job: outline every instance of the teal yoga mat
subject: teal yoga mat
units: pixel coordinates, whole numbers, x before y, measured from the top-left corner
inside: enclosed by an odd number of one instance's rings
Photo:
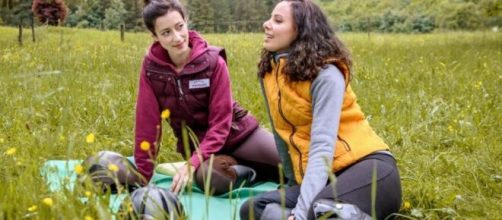
[[[236,189],[228,193],[218,196],[205,196],[202,190],[193,185],[191,190],[187,190],[179,197],[190,220],[230,220],[239,219],[239,210],[241,205],[248,199],[261,193],[277,189],[278,184],[270,182],[265,182],[256,184],[251,187],[244,187]],[[76,175],[74,172],[74,167],[79,164],[82,160],[48,160],[44,165],[41,171],[46,180],[50,190],[54,192],[59,191],[64,187],[71,190],[74,186],[76,179]],[[160,187],[167,188],[170,186],[172,179],[171,175],[166,175],[156,171],[149,184],[154,184]],[[119,209],[122,202],[129,197],[125,194],[112,195],[110,206],[110,211],[115,214]]]

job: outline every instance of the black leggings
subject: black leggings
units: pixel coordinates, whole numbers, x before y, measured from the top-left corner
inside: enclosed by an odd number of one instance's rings
[[[315,197],[314,202],[321,199],[327,199],[357,205],[361,210],[370,215],[372,209],[371,194],[373,170],[376,169],[377,178],[375,210],[377,219],[383,219],[399,210],[401,203],[401,187],[399,173],[394,158],[389,155],[381,153],[369,155],[344,170],[335,173],[336,177],[335,191],[330,183]],[[252,215],[256,219],[261,219],[264,210],[267,205],[272,203],[281,204],[281,197],[279,191],[277,190],[262,194],[245,202],[241,207],[240,214],[241,219],[248,219]],[[285,188],[285,207],[292,210],[296,205],[298,196],[300,195],[300,185]],[[308,219],[315,219],[312,207],[310,207],[308,213]],[[251,202],[252,206],[253,213],[250,214]]]

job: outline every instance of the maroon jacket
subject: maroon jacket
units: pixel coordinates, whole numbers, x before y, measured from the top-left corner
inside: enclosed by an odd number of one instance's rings
[[[189,44],[192,49],[188,63],[180,73],[176,73],[174,66],[166,50],[156,41],[150,48],[149,52],[144,59],[140,75],[138,96],[136,106],[135,147],[134,159],[139,171],[148,181],[153,174],[153,165],[152,161],[156,158],[157,150],[153,143],[160,139],[161,112],[168,108],[171,113],[169,121],[174,133],[178,138],[177,151],[185,155],[181,137],[181,124],[183,120],[196,134],[200,142],[199,150],[204,160],[212,154],[228,151],[234,148],[244,141],[258,126],[258,122],[233,100],[230,88],[230,81],[223,50],[208,46],[206,41],[201,38],[196,32],[189,31]],[[194,152],[194,146],[190,146],[191,164],[198,168],[201,162]],[[149,152],[142,151],[139,144],[143,141],[147,141],[152,144]]]

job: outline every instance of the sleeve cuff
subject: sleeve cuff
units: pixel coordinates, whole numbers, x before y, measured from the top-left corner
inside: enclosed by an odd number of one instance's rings
[[[201,161],[199,159],[199,157],[198,157],[196,152],[195,151],[189,161],[192,166],[196,169],[198,169],[199,165],[200,167]]]

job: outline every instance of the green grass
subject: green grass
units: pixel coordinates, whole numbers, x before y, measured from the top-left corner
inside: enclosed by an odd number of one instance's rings
[[[358,100],[376,132],[384,138],[396,156],[402,177],[404,205],[400,213],[409,217],[435,219],[477,219],[500,218],[502,197],[502,97],[502,34],[487,32],[458,32],[421,35],[373,34],[340,34],[353,53],[355,63],[352,84],[358,96]],[[102,149],[117,151],[126,155],[133,155],[134,112],[139,66],[152,38],[146,33],[137,34],[127,33],[125,42],[121,42],[119,33],[77,29],[37,28],[37,42],[32,44],[30,36],[25,36],[24,46],[17,45],[17,30],[0,26],[0,180],[0,219],[32,218],[37,219],[83,219],[85,215],[97,219],[108,219],[110,214],[106,210],[106,199],[84,206],[79,200],[83,189],[70,192],[50,193],[39,171],[44,161],[51,159],[81,159]],[[256,75],[256,66],[261,46],[262,34],[204,34],[209,43],[226,47],[231,74],[234,97],[260,119],[262,125],[269,126]],[[173,150],[174,139],[165,125],[163,147],[159,161],[164,162],[181,159]],[[85,140],[89,133],[96,135],[96,142],[89,144]],[[53,206],[44,205],[43,198],[53,198]],[[27,210],[34,205],[38,206],[35,212]]]

